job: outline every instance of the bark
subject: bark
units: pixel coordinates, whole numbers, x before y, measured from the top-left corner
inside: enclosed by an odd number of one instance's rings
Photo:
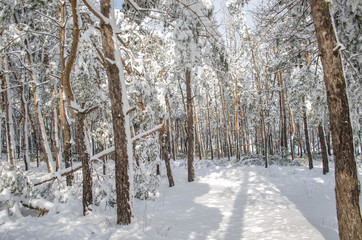
[[[242,143],[244,155],[247,152],[246,147],[247,144],[246,139],[246,134],[244,128],[244,121],[242,115],[242,110],[240,105],[239,108],[239,112],[240,124],[242,132],[242,141],[243,139]],[[241,150],[240,151],[241,153]]]
[[[196,109],[195,98],[193,98],[194,117],[194,123],[195,133],[197,142],[199,158],[201,161],[204,155],[204,151],[202,145],[200,134],[199,122],[198,120],[197,113]]]
[[[217,105],[216,96],[216,92],[214,92],[215,104],[216,119],[217,127],[216,131],[217,137],[217,147],[218,159],[223,159],[222,139],[221,134],[220,120],[220,116]],[[221,157],[220,155],[221,153]]]
[[[231,145],[229,139],[229,133],[227,119],[225,111],[226,111],[226,108],[223,96],[223,92],[221,84],[218,73],[217,76],[219,91],[222,107],[222,112],[224,121],[225,133],[225,141],[228,158],[228,160],[230,160],[231,154]],[[223,148],[222,151],[223,153]]]
[[[100,26],[103,50],[105,59],[109,59],[106,62],[106,69],[108,80],[108,85],[111,103],[115,150],[114,154],[115,162],[115,170],[116,192],[117,197],[116,201],[117,209],[117,224],[123,225],[127,225],[131,223],[132,212],[131,214],[130,179],[130,169],[132,157],[132,147],[130,141],[130,129],[128,117],[126,114],[128,105],[127,96],[123,95],[126,93],[124,78],[123,67],[119,61],[117,64],[119,57],[116,53],[118,44],[113,41],[117,39],[110,23],[104,22],[102,18],[100,18],[101,22]],[[101,0],[101,13],[111,21],[114,21],[114,13],[111,13],[111,0]]]
[[[173,187],[175,185],[174,182],[171,168],[170,161],[170,153],[169,155],[170,149],[170,139],[169,120],[167,120],[167,122],[161,129],[159,134],[161,149],[163,159],[165,162],[167,175],[169,183],[169,187]],[[165,130],[166,127],[166,132]]]
[[[13,128],[14,126],[12,116],[12,100],[10,95],[9,80],[6,57],[4,56],[3,55],[2,62],[2,71],[3,69],[2,78],[2,87],[3,91],[5,91],[3,94],[3,101],[5,106],[6,118],[6,132],[7,158],[11,166],[11,170],[15,169],[14,168],[14,154],[15,156],[14,147],[14,132]]]
[[[324,174],[328,173],[329,172],[328,159],[326,145],[325,141],[325,137],[323,127],[321,123],[318,127],[318,132],[320,143],[322,155],[323,173]]]
[[[62,162],[62,157],[60,149],[59,139],[58,130],[58,110],[56,106],[52,105],[52,122],[53,126],[52,127],[54,141],[53,139],[53,148],[55,153],[56,171],[59,171],[61,162]],[[54,88],[51,84],[50,89],[52,98],[54,98],[55,97]]]
[[[313,161],[311,153],[310,144],[308,129],[308,125],[306,112],[306,108],[304,105],[303,115],[304,127],[305,139],[306,145],[306,149],[308,157],[309,170],[313,168]]]
[[[348,100],[346,90],[346,85],[344,77],[341,56],[339,50],[336,49],[337,43],[329,10],[329,6],[327,2],[323,0],[309,0],[317,37],[322,63],[327,94],[327,99],[330,116],[330,122],[335,165],[335,170],[336,188],[335,188],[337,208],[337,214],[339,229],[339,235],[341,240],[350,239],[362,239],[362,221],[359,200],[359,194],[360,194],[356,163],[354,155],[352,127],[351,126]]]
[[[188,182],[193,182],[195,178],[194,165],[193,167],[194,155],[194,132],[193,127],[194,129],[193,116],[192,102],[191,81],[191,74],[190,70],[186,70],[186,82],[187,102],[187,136],[188,150],[187,148],[188,154],[187,152],[188,160]]]
[[[291,152],[292,160],[294,160],[294,139],[295,133],[294,120],[292,111],[289,106],[290,123],[289,121],[290,137],[290,148]]]
[[[58,88],[59,94],[59,98],[60,118],[62,127],[63,141],[63,155],[65,166],[65,168],[69,168],[72,164],[71,159],[71,137],[70,124],[68,121],[66,111],[66,107],[65,90],[64,90],[66,74],[65,73],[66,64],[65,59],[65,1],[62,1],[60,8],[60,25],[59,34],[60,34],[59,38],[60,42],[59,46],[60,52],[60,69],[61,75],[59,89]],[[66,183],[68,187],[72,185],[73,174],[66,175]],[[69,93],[67,96],[69,97]]]
[[[331,152],[331,148],[330,144],[331,140],[330,137],[330,133],[328,130],[327,137],[327,145],[328,155],[331,156],[332,155]]]
[[[237,83],[237,79],[235,76],[234,81],[235,84],[234,89],[234,98],[235,102],[234,102],[235,120],[235,127],[236,135],[235,133],[236,145],[236,157],[239,161],[241,156],[239,147],[240,145],[239,126],[238,117],[238,113],[239,109],[238,102]]]
[[[24,160],[25,168],[26,172],[29,168],[30,162],[29,149],[28,132],[29,127],[28,110],[27,102],[25,98],[25,89],[23,85],[21,88],[21,100],[22,108],[24,112],[23,129],[24,147],[23,145],[24,156]],[[23,80],[23,84],[24,84],[24,80],[22,79]],[[0,152],[1,154],[1,150]]]
[[[283,78],[282,77],[282,73],[278,71],[279,86],[281,89],[279,93],[279,97],[280,117],[280,124],[281,122],[280,129],[280,144],[283,154],[286,153],[288,147],[287,144],[287,134],[286,117],[285,98]]]
[[[211,160],[215,159],[214,158],[213,148],[212,137],[211,127],[210,120],[209,102],[209,96],[207,93],[206,97],[207,113],[207,124],[209,136],[209,141],[211,156]]]
[[[248,121],[246,115],[246,108],[245,104],[242,108],[243,112],[244,126],[246,137],[247,152],[250,153],[250,137],[248,125]]]
[[[85,216],[89,210],[89,206],[93,203],[92,188],[92,181],[91,170],[89,165],[90,161],[90,157],[88,152],[87,149],[86,142],[86,138],[84,124],[86,114],[84,113],[77,113],[76,116],[76,125],[77,133],[76,140],[78,151],[79,156],[82,163],[83,186],[83,215]]]
[[[175,136],[174,131],[175,133],[173,126],[173,121],[174,123],[172,116],[172,112],[168,96],[167,94],[165,98],[167,106],[169,115],[170,127],[171,132],[170,130],[171,137],[170,141],[172,154],[173,158],[173,160],[177,160],[176,159]]]

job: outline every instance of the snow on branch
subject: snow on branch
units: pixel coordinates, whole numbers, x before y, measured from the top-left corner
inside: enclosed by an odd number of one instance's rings
[[[155,9],[149,9],[140,7],[137,3],[132,0],[127,0],[127,1],[135,10],[139,12],[142,11],[150,11],[164,14],[168,14],[166,12]]]
[[[82,164],[80,163],[76,165],[69,168],[67,168],[52,174],[54,176],[50,178],[34,184],[34,186],[37,186],[60,178],[73,173],[81,169],[82,168]],[[133,144],[148,136],[153,134],[158,131],[164,128],[165,124],[164,121],[163,123],[158,125],[153,128],[134,137],[131,140]],[[113,153],[115,151],[115,147],[113,146],[111,147],[106,149],[92,156],[91,157],[89,161],[94,162],[108,155]]]
[[[112,153],[115,151],[115,147],[113,146],[111,147],[106,149],[100,152],[99,153],[92,156],[91,159],[93,161],[103,158],[103,157]]]
[[[67,168],[57,172],[56,174],[54,173],[51,175],[56,175],[50,178],[34,184],[34,186],[37,186],[47,182],[53,181],[59,178],[59,173],[61,177],[71,174],[81,169],[82,168],[82,164],[78,164],[75,166],[73,166],[69,168]]]
[[[194,4],[189,5],[182,2],[182,0],[174,0],[177,2],[183,6],[183,7],[189,11],[198,18],[199,21],[204,28],[207,34],[213,38],[217,41],[220,36],[217,31],[212,27],[212,23],[211,22],[206,16],[202,16],[203,14],[198,13],[200,12],[198,8],[192,5],[196,5]],[[217,36],[216,38],[215,35]]]
[[[165,123],[163,122],[164,123],[160,124],[153,128],[138,135],[132,138],[132,142],[133,144],[138,141],[150,135],[151,135],[156,132],[164,128]]]
[[[82,108],[79,104],[74,101],[71,101],[69,107],[73,109],[74,111],[79,113],[88,114],[97,109],[98,109],[98,106],[96,106],[88,108]]]
[[[87,1],[89,0],[82,0],[83,2],[92,13],[102,21],[108,24],[109,24],[109,19],[102,14],[99,10],[95,8],[95,6],[89,2]]]

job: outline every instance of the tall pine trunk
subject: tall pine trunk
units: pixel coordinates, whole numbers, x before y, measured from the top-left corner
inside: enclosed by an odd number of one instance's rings
[[[60,22],[59,37],[60,63],[61,75],[59,89],[58,88],[60,101],[59,102],[60,114],[60,118],[62,127],[63,143],[63,155],[65,166],[65,168],[69,168],[72,164],[71,159],[71,137],[70,124],[67,118],[66,109],[66,99],[64,99],[65,92],[64,87],[65,89],[65,64],[66,66],[65,59],[65,2],[62,2],[60,8]],[[66,183],[68,187],[72,185],[73,174],[66,175]]]
[[[305,135],[305,140],[306,148],[308,159],[309,169],[312,169],[313,167],[313,161],[311,152],[309,136],[308,127],[307,117],[306,110],[306,106],[305,106],[304,107],[303,112],[304,131]],[[304,99],[304,104],[305,105],[305,98]]]
[[[7,158],[10,164],[12,170],[14,167],[14,161],[15,153],[14,148],[15,142],[14,133],[13,126],[14,128],[12,109],[12,105],[11,90],[9,86],[9,81],[7,61],[6,56],[3,56],[2,61],[2,68],[3,72],[2,77],[2,90],[4,91],[3,100],[5,106],[6,116],[6,132],[7,154]]]
[[[133,155],[129,120],[127,114],[129,107],[126,92],[126,88],[122,64],[120,59],[118,43],[114,42],[117,38],[111,24],[116,24],[114,9],[112,7],[111,0],[100,0],[100,8],[101,12],[109,21],[105,22],[102,16],[98,16],[101,22],[100,26],[103,50],[105,59],[107,59],[105,66],[108,80],[108,86],[110,95],[115,149],[114,155],[115,163],[116,198],[117,212],[117,224],[123,225],[127,225],[131,223],[132,212],[131,211],[131,176]],[[94,14],[98,13],[94,10],[84,1],[89,9],[91,9]]]
[[[334,155],[336,188],[335,188],[337,208],[337,213],[339,229],[339,235],[342,240],[348,239],[352,240],[362,239],[362,221],[359,200],[359,195],[360,191],[359,187],[355,157],[354,158],[353,136],[349,113],[349,107],[343,70],[341,56],[337,45],[336,34],[333,27],[332,19],[330,15],[329,6],[327,2],[323,0],[309,0],[316,32],[317,39],[321,57],[327,94],[327,99],[330,116],[330,122]]]
[[[193,127],[194,129],[193,116],[192,102],[191,81],[191,74],[190,70],[186,70],[186,82],[187,102],[187,139],[188,147],[187,151],[188,161],[188,180],[189,182],[193,182],[195,177],[194,166],[193,167],[194,155],[194,132]]]

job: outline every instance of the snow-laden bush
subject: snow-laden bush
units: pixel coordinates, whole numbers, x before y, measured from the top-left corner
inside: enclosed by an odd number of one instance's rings
[[[133,176],[134,184],[134,194],[136,198],[143,200],[152,198],[155,194],[160,184],[160,176],[156,175],[157,164],[160,164],[159,151],[159,146],[157,138],[149,138],[141,142],[139,142],[135,150],[135,155],[138,159],[139,165],[134,164],[134,172]]]
[[[7,162],[0,162],[0,193],[4,191],[5,190],[9,191],[13,195],[21,195],[27,192],[30,185],[28,179],[25,174],[21,170],[19,167],[14,167],[13,171],[12,169],[11,171],[11,165]]]
[[[114,178],[110,178],[106,176],[102,176],[102,180],[98,180],[94,181],[93,185],[94,195],[94,204],[103,208],[108,207],[106,206],[114,207],[116,203],[116,190]]]
[[[156,175],[156,170],[154,169],[150,169],[146,166],[144,165],[139,167],[135,167],[134,177],[135,189],[135,197],[142,200],[148,199],[152,199],[154,196],[160,184],[160,176]],[[151,171],[149,170],[153,170],[153,172]]]

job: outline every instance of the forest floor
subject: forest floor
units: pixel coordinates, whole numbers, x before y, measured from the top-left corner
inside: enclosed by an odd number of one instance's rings
[[[85,217],[82,216],[81,196],[77,198],[69,198],[67,203],[58,203],[53,205],[48,214],[42,217],[27,216],[23,217],[19,211],[12,209],[13,214],[9,216],[7,209],[0,210],[0,239],[65,239],[69,240],[76,239],[157,239],[184,240],[223,239],[227,240],[240,239],[326,239],[330,240],[338,239],[338,229],[336,216],[334,190],[334,166],[330,161],[330,173],[323,175],[320,162],[315,161],[315,168],[310,170],[305,166],[288,166],[272,165],[267,169],[261,166],[249,166],[235,161],[213,161],[207,160],[197,161],[195,165],[196,175],[195,182],[187,183],[187,168],[185,160],[173,162],[173,172],[176,186],[169,188],[167,178],[163,175],[157,195],[153,200],[135,200],[133,223],[127,226],[116,226],[115,209],[111,208],[103,209],[95,207],[91,213]],[[362,179],[362,166],[360,158],[359,163],[359,178]]]

